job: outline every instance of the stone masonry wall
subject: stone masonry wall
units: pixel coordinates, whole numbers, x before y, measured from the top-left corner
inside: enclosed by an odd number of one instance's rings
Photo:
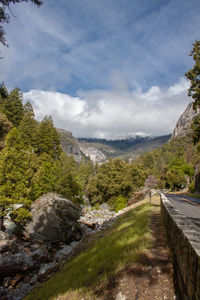
[[[165,195],[161,193],[161,208],[163,220],[167,235],[169,245],[171,249],[174,259],[174,267],[177,278],[182,300],[200,300],[200,231],[199,227],[194,224],[186,217],[174,207],[166,197]]]

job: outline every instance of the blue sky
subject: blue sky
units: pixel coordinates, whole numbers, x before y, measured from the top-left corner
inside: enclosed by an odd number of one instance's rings
[[[17,17],[11,17],[10,23],[5,26],[9,48],[1,47],[1,51],[4,57],[0,62],[0,79],[11,89],[17,86],[24,92],[25,99],[30,99],[34,106],[37,118],[41,119],[45,114],[52,114],[56,126],[70,130],[77,136],[94,136],[114,138],[138,133],[155,135],[166,134],[172,131],[179,116],[191,100],[187,97],[188,82],[183,79],[185,73],[194,63],[189,55],[194,41],[200,39],[200,0],[194,0],[56,0],[44,0],[44,4],[39,9],[33,5],[25,3],[12,6],[12,12]]]

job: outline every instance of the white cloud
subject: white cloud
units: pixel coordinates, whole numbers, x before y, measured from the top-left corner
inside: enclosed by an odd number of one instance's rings
[[[108,91],[102,90],[95,90],[88,92],[79,92],[79,97],[74,97],[64,94],[56,92],[36,90],[31,90],[24,94],[24,99],[32,102],[37,119],[40,120],[46,115],[52,115],[56,127],[62,128],[71,131],[77,137],[93,137],[116,138],[140,133],[144,135],[161,135],[171,133],[179,117],[189,102],[191,101],[187,95],[188,81],[182,77],[179,82],[171,86],[167,89],[163,89],[157,86],[152,86],[147,92],[143,92],[138,87],[137,91],[129,91],[124,89]]]

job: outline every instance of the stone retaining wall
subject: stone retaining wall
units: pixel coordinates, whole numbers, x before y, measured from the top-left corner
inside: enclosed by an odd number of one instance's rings
[[[200,228],[194,224],[186,217],[174,207],[166,197],[165,195],[161,193],[161,208],[163,220],[167,235],[169,245],[173,254],[174,260],[174,266],[175,272],[177,276],[178,284],[181,295],[181,300],[200,300]]]

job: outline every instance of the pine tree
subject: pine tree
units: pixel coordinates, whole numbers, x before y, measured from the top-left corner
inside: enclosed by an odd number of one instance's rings
[[[46,153],[55,159],[58,159],[62,151],[61,149],[59,136],[56,129],[55,129],[52,118],[46,116],[39,125],[37,133],[37,148],[38,148],[37,152],[39,155],[43,153]]]
[[[2,112],[6,115],[7,119],[15,126],[18,126],[23,117],[24,112],[23,105],[23,96],[19,89],[18,88],[14,88],[7,97],[1,97],[1,108]]]
[[[29,146],[30,146],[34,149],[37,148],[37,136],[36,138],[37,130],[37,123],[35,119],[34,112],[32,106],[30,102],[27,102],[24,106],[24,114],[22,119],[20,123],[18,128],[20,135],[20,136],[23,141],[24,145]]]
[[[1,215],[3,219],[5,215],[9,209],[13,208],[13,205],[19,203],[25,206],[14,213],[13,220],[17,222],[18,226],[24,224],[25,220],[29,219],[30,214],[28,209],[31,203],[28,198],[30,192],[31,182],[34,172],[34,164],[35,156],[29,147],[25,147],[19,133],[17,128],[14,128],[8,133],[6,141],[6,146],[0,153],[0,199]],[[2,218],[1,223],[2,225]]]
[[[61,155],[60,159],[56,163],[56,174],[57,178],[55,186],[55,191],[64,197],[72,201],[80,204],[82,201],[83,189],[78,179],[77,172],[77,165],[75,161],[73,156],[69,156],[63,152]]]
[[[0,151],[3,147],[4,149],[5,144],[5,140],[6,136],[10,129],[11,129],[12,125],[8,120],[4,114],[0,113]]]
[[[190,87],[188,90],[188,95],[192,97],[194,101],[194,107],[196,111],[197,107],[200,107],[200,41],[195,41],[195,42],[193,45],[193,49],[190,55],[192,56],[194,61],[194,65],[193,68],[188,71],[185,75],[190,81]]]
[[[31,182],[31,187],[30,196],[32,200],[36,200],[40,196],[49,192],[54,192],[56,191],[55,186],[57,178],[56,169],[56,165],[54,160],[51,156],[46,153],[44,153],[40,155],[40,156],[36,161],[37,170],[34,175]]]

